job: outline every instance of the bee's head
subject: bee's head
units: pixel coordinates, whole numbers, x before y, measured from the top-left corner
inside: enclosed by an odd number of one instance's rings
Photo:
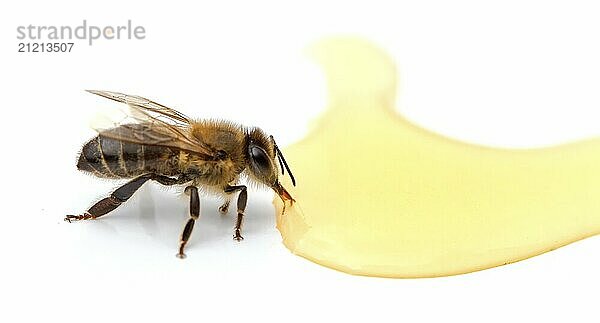
[[[248,174],[257,181],[271,188],[284,200],[294,201],[291,196],[280,183],[278,179],[278,169],[275,159],[278,159],[283,174],[287,170],[295,187],[295,180],[281,152],[277,146],[272,136],[267,136],[260,128],[254,128],[249,131],[248,136],[247,154],[248,162]]]

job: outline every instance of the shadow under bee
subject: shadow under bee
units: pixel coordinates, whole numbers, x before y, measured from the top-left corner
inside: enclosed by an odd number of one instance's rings
[[[172,245],[178,241],[174,238],[180,233],[178,225],[188,217],[188,197],[181,189],[169,188],[153,183],[149,183],[138,190],[127,203],[117,210],[109,217],[103,217],[93,221],[88,229],[99,235],[109,236],[107,238],[128,240],[127,237],[137,234],[143,234],[148,236],[150,241],[165,246],[170,254]],[[194,230],[198,232],[191,237],[188,245],[232,245],[228,234],[231,230],[235,213],[231,210],[226,214],[222,214],[217,210],[223,201],[200,195],[200,217]],[[270,202],[271,196],[268,192],[260,191],[252,191],[255,198],[248,205],[248,210],[252,210],[252,221],[246,222],[245,231],[249,236],[258,235],[272,234],[274,241],[279,241],[280,237],[275,230],[275,223],[274,210]],[[270,227],[274,230],[264,230]]]

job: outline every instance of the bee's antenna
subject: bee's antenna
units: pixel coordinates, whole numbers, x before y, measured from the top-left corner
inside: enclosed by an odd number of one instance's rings
[[[296,185],[295,179],[282,153],[279,149],[272,136],[271,135],[271,139],[273,142],[275,150],[277,156],[282,170],[282,174],[285,174],[284,170],[284,166],[286,167],[285,168],[288,172],[290,176],[293,186],[297,186]]]
[[[277,146],[275,145],[276,150],[278,153],[278,157],[285,167],[285,168],[290,176],[293,186],[297,186],[296,185],[295,179],[290,169],[289,168],[287,163],[281,152]]]
[[[285,175],[285,171],[281,156],[279,153],[276,153],[280,166],[280,167],[282,171],[282,175]],[[278,151],[277,147],[276,150],[277,151]]]

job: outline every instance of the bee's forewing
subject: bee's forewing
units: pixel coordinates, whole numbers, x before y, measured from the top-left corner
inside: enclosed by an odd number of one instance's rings
[[[115,92],[88,90],[88,92],[119,102],[127,104],[129,111],[122,111],[120,120],[111,117],[99,118],[99,124],[92,127],[102,135],[115,139],[142,144],[163,146],[186,150],[209,159],[213,157],[215,153],[211,148],[190,133],[191,124],[189,118],[175,110],[138,96],[133,96]],[[142,126],[132,126],[136,124]]]
[[[130,117],[130,113],[123,109],[116,106],[110,106],[112,107],[100,109],[93,117],[90,123],[90,127],[98,132],[117,127],[122,124],[134,121],[128,120]]]
[[[190,120],[188,117],[176,110],[142,97],[133,95],[129,95],[117,92],[92,90],[86,90],[89,92],[112,100],[126,104],[138,110],[144,111],[148,115],[153,118],[162,117],[176,123],[185,124],[189,124]]]

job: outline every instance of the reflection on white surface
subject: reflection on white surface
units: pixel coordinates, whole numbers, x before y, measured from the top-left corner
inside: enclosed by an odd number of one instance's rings
[[[145,242],[149,254],[155,247],[156,257],[165,257],[164,250],[170,250],[175,255],[182,230],[189,215],[189,199],[180,188],[165,188],[157,183],[146,183],[125,203],[112,212],[95,220],[73,222],[69,225],[71,230],[85,232],[78,241],[78,246],[92,245],[99,242],[103,249],[114,248],[118,251],[123,249],[114,245],[119,241],[135,243],[135,238]],[[217,211],[222,202],[213,196],[201,196],[201,208],[200,215],[186,249],[189,258],[202,257],[205,248],[222,249],[230,252],[247,244],[264,243],[268,241],[279,242],[280,236],[274,228],[274,210],[270,202],[273,193],[266,191],[250,191],[243,229],[244,241],[236,242],[232,238],[236,214],[234,198],[228,214],[222,215]],[[95,201],[110,194],[110,191],[99,193],[96,198],[90,200],[90,206]],[[79,251],[84,258],[88,252],[87,248],[83,247]]]

